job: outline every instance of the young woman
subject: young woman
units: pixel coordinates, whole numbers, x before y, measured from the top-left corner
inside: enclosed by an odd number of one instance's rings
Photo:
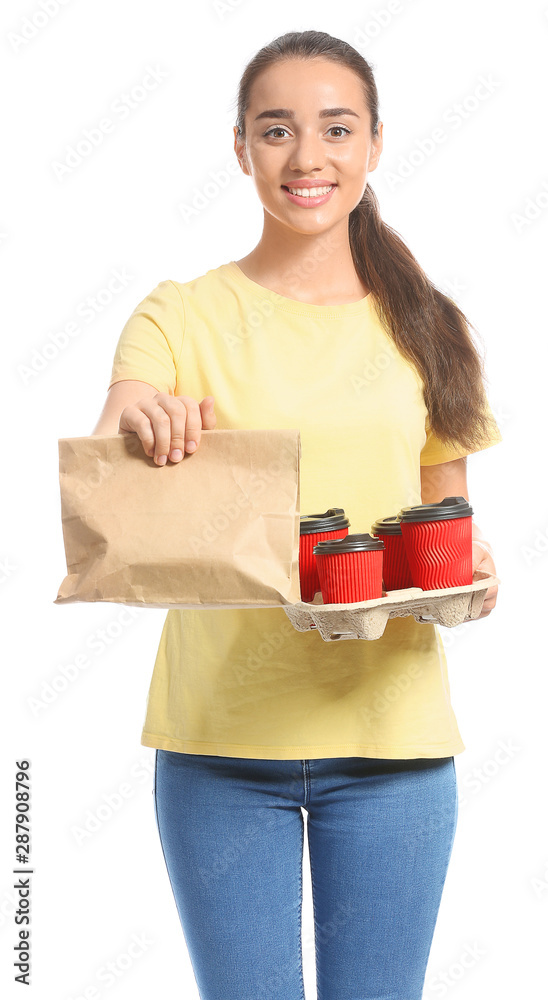
[[[165,862],[202,1000],[302,1000],[301,910],[304,814],[306,810],[314,911],[318,1000],[361,998],[419,1000],[455,833],[458,806],[454,759],[464,748],[451,705],[446,662],[438,627],[408,618],[390,619],[380,640],[325,643],[315,631],[296,633],[282,609],[168,611],[152,677],[141,743],[156,748],[155,811]],[[188,459],[198,449],[204,428],[301,428],[301,514],[342,506],[350,519],[350,532],[369,531],[374,521],[407,505],[467,494],[466,456],[502,440],[483,388],[483,369],[462,311],[430,281],[396,233],[382,221],[368,178],[383,150],[377,91],[370,66],[352,46],[320,31],[286,33],[259,51],[242,73],[234,149],[243,172],[252,178],[264,211],[263,235],[251,253],[187,282],[163,281],[137,306],[120,335],[105,407],[94,433],[135,433],[157,465]],[[491,548],[474,524],[473,568],[496,574]],[[497,588],[487,593],[481,616],[492,612]]]

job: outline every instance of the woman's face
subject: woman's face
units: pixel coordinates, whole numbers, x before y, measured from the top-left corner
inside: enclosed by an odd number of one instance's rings
[[[382,148],[382,123],[379,123],[379,136],[371,138],[370,117],[364,101],[361,80],[352,70],[328,60],[317,57],[312,59],[291,59],[279,62],[262,71],[252,86],[250,104],[245,118],[246,138],[242,143],[235,132],[235,150],[244,172],[253,178],[259,197],[266,211],[280,222],[296,231],[313,234],[333,225],[347,217],[360,201],[366,186],[368,173],[376,167]],[[318,188],[333,185],[330,193],[316,197],[291,196],[287,187],[296,188],[304,181],[313,182]]]

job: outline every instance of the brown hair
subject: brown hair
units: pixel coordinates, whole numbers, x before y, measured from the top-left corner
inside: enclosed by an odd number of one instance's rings
[[[453,442],[472,451],[478,448],[492,429],[491,418],[485,408],[487,402],[484,385],[484,365],[469,331],[470,324],[455,302],[434,285],[395,230],[382,221],[376,195],[368,183],[360,202],[349,215],[349,241],[357,273],[372,294],[380,321],[400,352],[418,371],[423,383],[423,395],[432,430],[442,441]],[[245,139],[245,117],[250,101],[250,90],[255,79],[266,67],[280,60],[322,57],[347,66],[361,78],[367,107],[371,117],[371,135],[378,136],[378,93],[371,66],[351,44],[324,32],[309,30],[285,33],[260,49],[245,68],[238,87],[236,124],[239,137]]]

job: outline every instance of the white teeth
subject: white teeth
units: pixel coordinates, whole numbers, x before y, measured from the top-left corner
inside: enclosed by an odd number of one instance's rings
[[[289,187],[288,189],[292,194],[303,197],[315,197],[326,194],[335,186],[330,184],[330,186],[314,188],[308,188],[302,189]]]

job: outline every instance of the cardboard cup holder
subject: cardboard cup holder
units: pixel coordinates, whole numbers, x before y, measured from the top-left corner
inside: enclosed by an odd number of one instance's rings
[[[325,642],[343,639],[361,639],[374,640],[382,636],[389,618],[413,616],[417,622],[438,624],[451,627],[479,617],[487,590],[501,582],[498,577],[479,571],[475,571],[472,585],[432,590],[423,590],[417,587],[388,591],[383,591],[383,597],[365,601],[346,604],[323,604],[321,593],[315,595],[313,602],[298,602],[283,606],[288,617],[296,630],[302,632],[316,628]]]

